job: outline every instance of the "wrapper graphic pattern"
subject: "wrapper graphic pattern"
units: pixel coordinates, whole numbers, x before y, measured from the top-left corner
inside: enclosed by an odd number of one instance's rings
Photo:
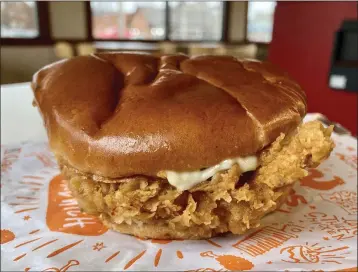
[[[220,237],[208,240],[190,241],[143,240],[108,230],[99,220],[80,211],[65,182],[61,177],[53,157],[46,144],[27,143],[16,146],[1,146],[1,249],[2,253],[1,262],[2,271],[114,271],[147,270],[212,271],[241,270],[248,271],[280,270],[327,271],[357,271],[357,142],[354,137],[333,135],[336,146],[330,158],[317,168],[310,171],[310,175],[296,185],[283,206],[277,211],[264,218],[261,226],[244,235]]]

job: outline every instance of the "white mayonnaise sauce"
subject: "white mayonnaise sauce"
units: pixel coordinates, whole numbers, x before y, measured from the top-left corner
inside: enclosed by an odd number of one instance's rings
[[[256,156],[248,156],[246,157],[241,157],[230,159],[225,160],[221,162],[214,166],[201,170],[189,172],[185,172],[165,171],[168,182],[179,190],[182,191],[190,189],[196,185],[212,177],[220,171],[227,170],[231,168],[234,164],[238,164],[242,172],[252,171],[256,169],[258,165],[258,161]]]

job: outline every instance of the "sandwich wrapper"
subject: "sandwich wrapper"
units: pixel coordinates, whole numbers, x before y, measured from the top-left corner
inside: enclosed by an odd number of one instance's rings
[[[60,175],[56,162],[46,143],[25,143],[17,145],[6,145],[1,147],[1,271],[129,271],[134,270],[155,271],[225,271],[229,270],[266,271],[357,271],[357,140],[353,136],[333,134],[332,137],[337,145],[331,156],[316,169],[311,170],[309,176],[297,183],[287,201],[276,211],[265,217],[260,227],[242,235],[231,235],[199,241],[169,240],[145,240],[108,230],[99,220],[80,211],[65,182]]]

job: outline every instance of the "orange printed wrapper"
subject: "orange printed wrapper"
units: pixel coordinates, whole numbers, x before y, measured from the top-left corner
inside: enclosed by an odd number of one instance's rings
[[[261,226],[243,235],[236,235],[197,241],[143,240],[109,230],[95,217],[82,213],[61,176],[54,159],[46,143],[41,144],[27,143],[15,146],[2,146],[1,151],[1,271],[139,271],[225,271],[230,270],[239,271],[357,271],[357,139],[350,136],[333,135],[336,147],[329,158],[316,169],[310,170],[310,175],[296,184],[288,199],[280,209],[264,218]]]

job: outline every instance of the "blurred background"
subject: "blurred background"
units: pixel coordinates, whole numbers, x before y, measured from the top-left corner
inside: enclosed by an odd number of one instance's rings
[[[28,82],[36,71],[43,66],[60,59],[97,52],[119,50],[169,54],[179,52],[194,55],[204,54],[231,55],[236,57],[271,61],[286,71],[301,84],[307,94],[309,103],[309,111],[322,113],[330,119],[340,123],[356,134],[357,130],[357,76],[352,80],[352,73],[358,72],[358,57],[352,48],[356,48],[358,32],[353,32],[357,22],[357,2],[245,2],[241,1],[223,2],[179,2],[173,1],[151,2],[68,2],[46,1],[8,2],[1,1],[1,84]],[[348,19],[350,35],[345,35],[343,40],[348,47],[340,51],[342,37],[337,35],[342,32],[343,25]]]

